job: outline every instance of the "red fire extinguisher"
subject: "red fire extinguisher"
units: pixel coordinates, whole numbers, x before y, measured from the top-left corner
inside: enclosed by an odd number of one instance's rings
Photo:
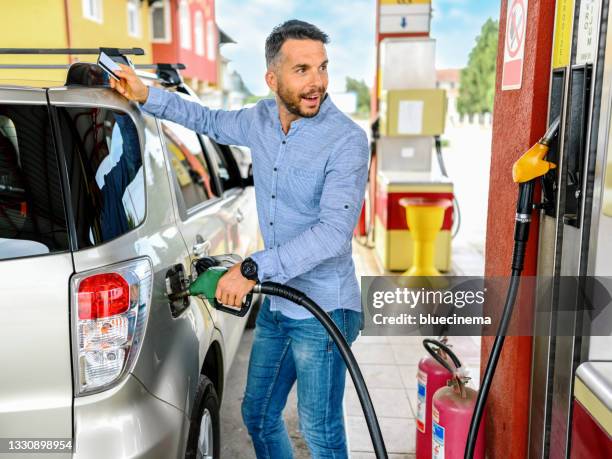
[[[468,380],[456,355],[444,344],[431,340],[424,340],[424,346],[436,361],[452,372],[452,377],[445,386],[438,389],[433,396],[431,409],[432,413],[431,428],[431,459],[460,459],[464,457],[470,423],[477,397],[477,391],[466,386]],[[473,459],[485,459],[484,428],[484,422],[479,427]],[[448,360],[443,359],[436,350],[432,349],[433,344],[444,351],[452,362],[454,369],[450,367]]]
[[[453,373],[448,369],[449,365],[444,366],[431,356],[427,356],[419,360],[417,376],[416,438],[416,459],[431,459],[432,447],[432,432],[431,428],[432,424],[432,399],[435,392],[439,389],[446,386],[447,382],[453,377]],[[427,343],[431,342],[437,345],[436,353],[446,362],[448,358],[444,351],[446,337],[441,342],[433,340],[424,340],[423,344],[429,353],[430,350]]]

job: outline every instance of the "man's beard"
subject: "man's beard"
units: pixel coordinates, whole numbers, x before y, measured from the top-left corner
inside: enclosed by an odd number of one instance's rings
[[[325,96],[325,90],[322,86],[316,90],[306,94],[292,95],[283,85],[279,83],[277,95],[287,110],[292,114],[300,117],[309,118],[316,116],[320,110],[322,102]],[[316,112],[303,112],[300,108],[301,97],[317,94],[320,95],[319,103]]]

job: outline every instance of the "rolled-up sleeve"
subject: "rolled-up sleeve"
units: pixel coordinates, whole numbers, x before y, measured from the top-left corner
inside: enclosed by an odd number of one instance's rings
[[[368,173],[369,152],[367,139],[364,133],[360,132],[347,142],[345,147],[336,151],[326,164],[325,178],[320,203],[319,221],[308,229],[289,241],[276,247],[256,252],[251,255],[258,266],[259,281],[271,281],[283,283],[312,269],[325,260],[339,255],[347,251],[362,207]]]
[[[182,125],[194,131],[207,135],[212,138],[218,143],[225,144],[231,144],[248,146],[248,137],[254,112],[253,108],[248,108],[230,111],[224,110],[212,110],[195,100],[190,100],[176,93],[153,87],[149,87],[149,93],[146,102],[140,105],[143,111],[159,118],[169,120]]]

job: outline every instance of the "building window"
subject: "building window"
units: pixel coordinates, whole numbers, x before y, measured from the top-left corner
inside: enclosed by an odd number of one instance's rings
[[[141,37],[141,28],[140,7],[139,0],[128,0],[127,5],[128,32],[129,35],[135,37]]]
[[[152,42],[159,43],[169,43],[171,40],[171,23],[170,19],[171,15],[170,9],[169,0],[159,0],[151,5],[150,9],[151,13],[152,35]]]
[[[102,23],[103,19],[102,14],[102,0],[82,0],[83,16],[87,19],[97,22]]]
[[[191,49],[191,22],[190,11],[188,3],[186,0],[181,0],[179,6],[180,35],[180,43],[182,48],[187,49]]]
[[[203,16],[201,11],[196,11],[194,18],[194,30],[195,50],[196,54],[201,55],[199,56],[204,56],[204,31]]]
[[[207,51],[208,59],[212,61],[216,60],[216,51],[217,41],[216,39],[217,35],[217,29],[215,23],[211,20],[207,20]]]

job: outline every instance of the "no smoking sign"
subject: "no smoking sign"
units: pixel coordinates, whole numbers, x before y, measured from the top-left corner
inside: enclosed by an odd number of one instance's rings
[[[521,87],[524,56],[527,15],[528,0],[508,0],[507,6],[505,39],[502,83],[502,90],[518,89]]]

